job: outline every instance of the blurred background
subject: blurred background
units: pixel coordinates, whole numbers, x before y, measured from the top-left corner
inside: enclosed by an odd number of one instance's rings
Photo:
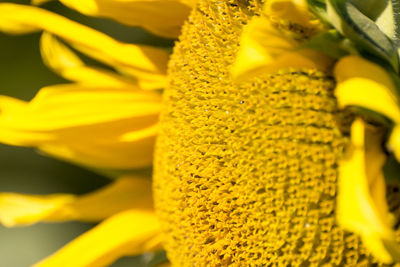
[[[111,181],[107,178],[71,164],[40,155],[32,149],[5,146],[0,144],[0,192],[16,192],[34,194],[67,193],[81,194],[86,193],[103,186]],[[40,57],[39,46],[40,33],[16,36],[7,35],[0,32],[0,94],[11,96],[26,100],[30,100],[40,88],[47,85],[63,83],[67,82],[53,73],[43,65]],[[68,223],[48,224],[43,223],[28,227],[8,228],[0,227],[0,266],[13,267],[27,267],[51,254],[73,239],[91,228],[92,224],[73,222]],[[155,37],[142,30],[127,27],[106,19],[88,18],[63,6],[56,1],[52,1],[42,6],[45,8],[100,30],[121,41],[144,44],[155,44],[166,48],[173,46],[173,41]],[[149,266],[166,256],[149,254],[138,257],[127,257],[119,260],[111,267],[120,267]],[[0,2],[12,2],[22,4],[29,4],[29,1],[8,1],[0,0]]]

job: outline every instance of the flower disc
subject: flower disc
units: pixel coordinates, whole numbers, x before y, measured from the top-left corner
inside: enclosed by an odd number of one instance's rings
[[[164,95],[165,108],[161,117],[161,128],[156,149],[154,188],[156,208],[166,237],[165,246],[172,266],[367,266],[375,261],[367,252],[357,236],[344,231],[335,224],[335,203],[338,160],[342,157],[347,138],[342,135],[343,116],[337,109],[336,101],[333,95],[334,81],[330,76],[317,70],[307,69],[284,70],[258,77],[244,83],[236,83],[230,78],[229,69],[239,46],[239,38],[242,28],[251,16],[260,12],[260,2],[206,0],[200,2],[191,15],[175,48],[169,67],[170,84]]]

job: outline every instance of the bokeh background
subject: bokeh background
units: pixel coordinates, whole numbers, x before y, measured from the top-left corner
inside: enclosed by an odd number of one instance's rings
[[[103,186],[110,182],[108,178],[71,164],[41,155],[32,149],[12,147],[0,144],[0,192],[17,192],[35,194],[66,193],[83,194]],[[0,32],[0,94],[12,96],[27,100],[31,99],[40,88],[47,85],[63,83],[67,82],[53,73],[43,65],[40,58],[39,45],[40,33],[17,36],[6,35]],[[27,267],[49,255],[70,241],[91,228],[93,224],[74,222],[52,224],[43,223],[27,227],[9,228],[0,227],[0,266],[11,267]],[[140,29],[127,27],[110,20],[86,17],[63,6],[55,0],[44,5],[43,7],[106,33],[121,41],[144,44],[154,44],[167,48],[173,46],[173,41],[155,37]],[[137,257],[127,257],[119,260],[111,267],[120,267],[151,266],[156,262],[161,260],[166,256],[161,253],[156,255],[148,254]],[[29,1],[8,1],[0,0],[0,2],[12,2],[22,4],[29,4]]]

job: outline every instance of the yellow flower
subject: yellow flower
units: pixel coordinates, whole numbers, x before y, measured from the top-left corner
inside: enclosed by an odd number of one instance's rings
[[[348,144],[346,115],[340,111],[334,94],[335,82],[330,75],[332,59],[314,51],[295,49],[300,43],[321,30],[322,26],[305,10],[305,1],[270,1],[264,6],[257,1],[228,1],[206,0],[194,4],[189,1],[163,1],[59,0],[64,4],[88,15],[110,17],[128,25],[141,26],[155,33],[170,37],[178,35],[177,27],[185,20],[190,6],[194,7],[182,30],[171,57],[163,50],[152,47],[121,43],[101,33],[40,8],[13,4],[0,4],[0,30],[16,34],[42,30],[41,51],[45,63],[56,72],[74,83],[43,88],[32,101],[26,102],[4,96],[0,98],[0,141],[11,145],[32,146],[51,155],[93,168],[128,171],[151,164],[154,144],[154,176],[152,182],[132,175],[122,177],[100,191],[81,196],[65,194],[43,196],[0,193],[0,222],[7,226],[25,225],[43,221],[81,220],[103,222],[35,266],[105,266],[122,256],[165,248],[172,266],[239,266],[244,265],[265,266],[367,266],[391,261],[385,249],[395,242],[384,197],[381,172],[365,173],[364,141],[358,121],[354,127],[352,156],[346,170],[340,172],[338,165]],[[338,82],[336,92],[340,106],[351,102],[342,102],[340,91],[354,76],[338,74],[344,68],[339,63],[334,71]],[[73,48],[112,67],[112,71],[88,66],[76,55]],[[374,68],[370,75],[379,76],[378,85],[392,88],[391,80]],[[355,164],[359,170],[353,185],[342,179]],[[376,220],[369,222],[364,207],[365,202]],[[380,161],[370,166],[374,171],[382,165],[382,155],[375,151]],[[349,198],[361,208],[345,209]],[[360,194],[348,196],[352,185],[361,190]],[[348,215],[339,217],[345,227],[336,224],[337,212]],[[374,177],[380,187],[370,189]],[[357,234],[349,233],[346,229],[357,232],[366,243],[366,247]],[[164,88],[162,103],[158,90]],[[390,100],[391,95],[387,93],[380,98]],[[342,197],[336,200],[338,186]],[[356,223],[364,228],[353,229]],[[70,45],[72,49],[62,43],[60,39]]]

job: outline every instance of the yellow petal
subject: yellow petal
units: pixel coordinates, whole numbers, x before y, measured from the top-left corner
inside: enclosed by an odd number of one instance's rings
[[[45,221],[54,211],[64,207],[75,200],[74,195],[61,194],[57,194],[44,196],[24,195],[13,193],[0,193],[0,221],[4,226],[11,227],[18,225],[25,225],[35,223],[39,221]]]
[[[142,211],[147,211],[151,212],[153,209],[152,186],[151,179],[148,177],[142,177],[127,176],[116,179],[114,182],[100,190],[79,197],[74,201],[67,205],[64,210],[52,214],[49,218],[49,220],[65,220],[98,221],[102,220],[121,211],[134,208],[135,210]]]
[[[335,92],[339,106],[357,106],[371,110],[385,116],[393,121],[397,123],[400,122],[400,111],[398,105],[398,101],[395,92],[395,87],[389,75],[382,68],[375,64],[367,61],[359,57],[353,56],[349,56],[340,60],[336,65],[334,69],[334,74],[338,83]]]
[[[124,210],[133,209],[140,211],[152,211],[152,205],[151,180],[141,177],[126,176],[118,179],[109,185],[99,190],[82,196],[78,196],[67,194],[56,194],[43,196],[37,195],[27,195],[12,193],[0,193],[0,222],[7,227],[32,224],[39,222],[53,222],[75,220],[93,222],[102,220]]]
[[[389,138],[388,145],[388,150],[391,152],[393,152],[398,162],[399,160],[400,162],[400,125],[398,124],[397,124],[392,131]]]
[[[1,106],[2,112],[7,113],[6,117],[1,117],[3,124],[15,129],[38,130],[42,131],[64,129],[79,126],[86,126],[106,122],[111,122],[126,119],[139,118],[149,116],[158,115],[161,109],[160,105],[161,97],[158,93],[154,93],[150,91],[144,91],[133,88],[114,88],[85,86],[74,84],[65,84],[46,87],[40,90],[34,98],[26,105],[24,105],[25,109],[14,110],[10,111],[2,107],[5,100],[7,104],[9,97],[2,97]],[[135,125],[136,129],[141,125]]]
[[[52,0],[31,0],[31,4],[34,5],[40,5],[48,2]]]
[[[159,94],[148,91],[138,90],[134,88],[112,88],[90,87],[70,84],[49,87],[42,89],[34,99],[28,103],[4,96],[0,96],[0,142],[12,145],[36,147],[52,155],[78,163],[98,168],[127,169],[151,165],[154,143],[157,130],[158,115],[161,108],[161,98]]]
[[[194,8],[196,5],[198,1],[199,0],[181,0],[179,1],[186,5],[192,8]]]
[[[366,60],[358,56],[350,55],[340,59],[335,66],[334,70],[334,74],[336,79],[338,83],[340,83],[353,78],[363,78],[374,81],[381,84],[389,89],[394,92],[395,90],[395,86],[391,78],[387,73],[385,69],[376,64]]]
[[[396,29],[395,15],[394,13],[395,9],[393,7],[392,1],[387,1],[386,7],[375,21],[376,24],[382,32],[386,34],[391,40],[395,39]]]
[[[394,122],[395,127],[391,134],[388,144],[389,150],[393,151],[397,159],[400,160],[400,132],[399,128],[400,118],[400,108],[395,86],[391,78],[384,69],[379,66],[360,57],[354,56],[348,56],[341,59],[336,65],[334,70],[334,74],[338,83],[335,92],[339,106],[345,107],[348,106],[356,106],[368,109],[381,114]]]
[[[155,34],[169,38],[177,38],[179,35],[181,27],[189,14],[191,7],[187,5],[188,1],[174,0],[164,1],[166,0],[102,0],[59,0],[65,5],[87,15],[111,18],[119,22],[132,26],[140,26]]]
[[[306,0],[271,0],[266,2],[264,10],[267,16],[274,20],[279,19],[298,24],[305,27],[309,28],[313,28],[318,31],[323,27],[320,21],[312,15],[312,14],[308,9],[308,4]]]
[[[160,248],[161,237],[159,224],[155,214],[150,212],[145,212],[133,210],[129,210],[113,216],[68,244],[53,255],[33,266],[36,267],[68,267],[72,266],[77,267],[100,267],[109,265],[117,259],[126,255],[133,255],[155,250]]]
[[[357,120],[353,123],[351,133],[352,143],[350,149],[350,155],[340,163],[339,172],[337,207],[336,211],[338,223],[345,229],[361,235],[364,243],[374,256],[384,263],[391,263],[394,257],[400,256],[400,251],[393,244],[392,250],[388,250],[385,245],[389,243],[395,244],[395,234],[392,228],[392,222],[386,200],[385,185],[382,168],[385,161],[386,157],[381,148],[381,142],[383,137],[382,133],[376,129],[367,128],[361,120]]]
[[[395,122],[400,122],[400,113],[396,97],[392,93],[387,87],[368,79],[360,78],[354,78],[338,84],[335,90],[335,94],[338,100],[338,104],[342,107],[349,106],[356,106],[368,109],[383,115]]]
[[[76,82],[89,85],[121,87],[121,86],[125,87],[133,84],[137,84],[137,80],[125,78],[124,76],[106,70],[86,66],[84,62],[70,49],[65,45],[58,41],[56,37],[49,33],[43,32],[41,39],[41,52],[43,60],[46,65],[64,78]]]
[[[84,53],[96,59],[123,71],[128,74],[137,77],[144,75],[147,80],[151,79],[160,83],[165,84],[165,74],[169,55],[163,50],[148,46],[128,44],[120,42],[102,33],[48,11],[36,7],[6,3],[0,5],[0,30],[10,33],[18,34],[43,30],[58,36],[68,42],[74,47]]]
[[[255,17],[245,26],[241,37],[240,46],[237,56],[231,71],[232,75],[237,79],[249,78],[264,73],[274,72],[281,69],[296,68],[315,68],[325,70],[332,62],[330,58],[318,52],[309,50],[296,50],[298,43],[293,39],[285,37],[279,30],[272,26],[270,21],[263,17]]]
[[[138,138],[128,140],[124,140],[122,134],[121,138],[116,138],[108,140],[93,141],[89,143],[85,143],[80,140],[75,142],[67,143],[60,139],[59,143],[55,144],[45,144],[38,146],[40,150],[51,156],[98,169],[129,170],[133,168],[139,168],[151,166],[153,159],[153,152],[158,128],[155,126],[140,131],[138,130],[132,131],[132,135],[134,135]],[[99,128],[94,130],[102,130],[102,127],[97,127]],[[106,125],[104,128],[108,128]]]

